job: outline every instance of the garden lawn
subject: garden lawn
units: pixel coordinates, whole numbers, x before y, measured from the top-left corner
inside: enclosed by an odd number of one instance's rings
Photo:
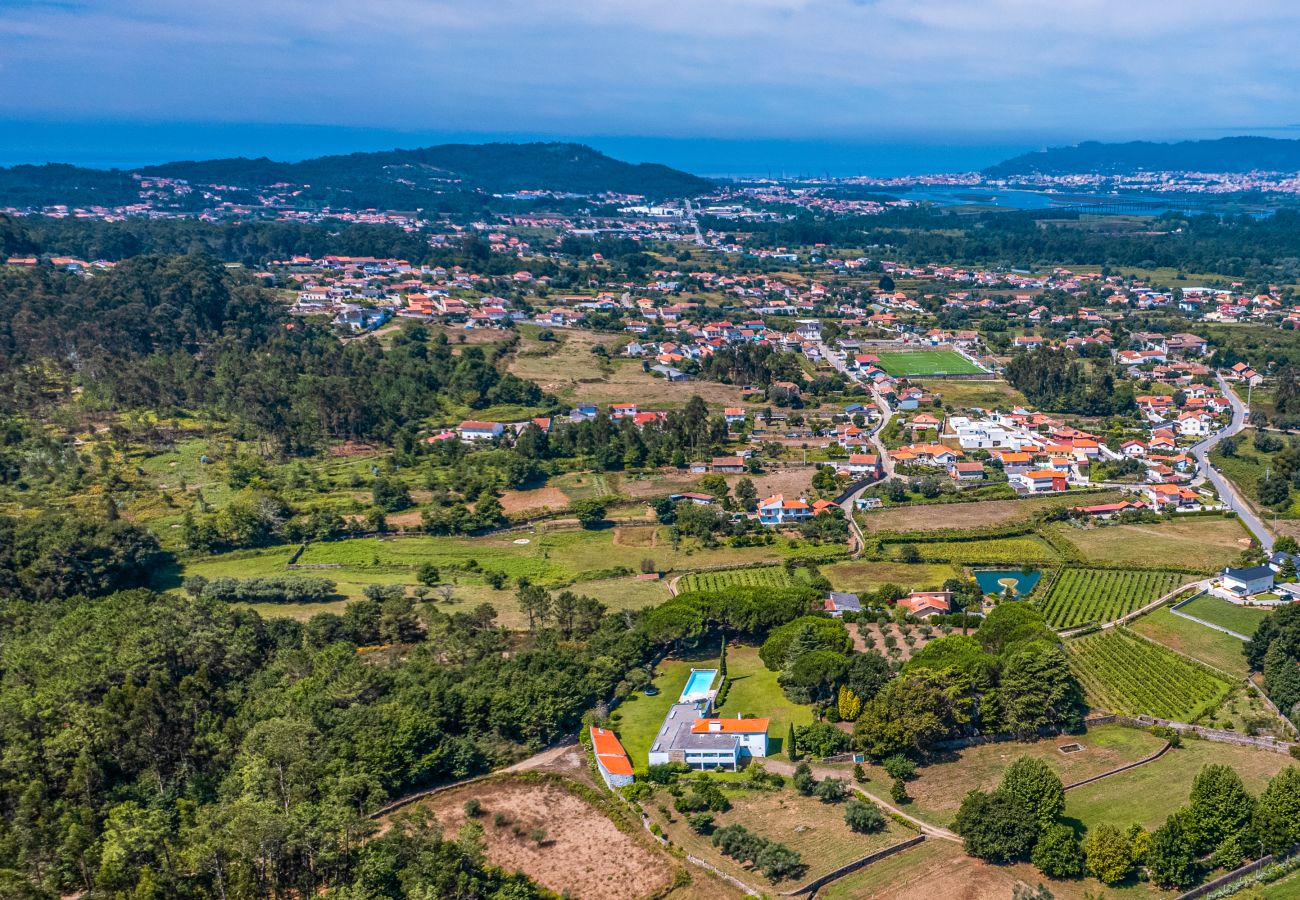
[[[1270,614],[1271,610],[1264,608],[1239,606],[1221,598],[1208,595],[1203,595],[1180,607],[1179,611],[1250,637],[1261,622]]]
[[[666,658],[656,668],[657,674],[653,683],[660,693],[654,697],[638,693],[626,698],[613,713],[614,726],[636,769],[646,769],[648,752],[668,710],[678,699],[692,669],[717,667],[719,643],[710,642],[696,650]],[[766,669],[759,658],[756,647],[732,644],[728,648],[728,679],[733,683],[723,705],[717,713],[723,716],[749,715],[770,718],[769,735],[769,754],[782,753],[789,724],[809,724],[812,720],[811,708],[790,702],[776,683],[777,674]]]
[[[984,371],[954,350],[907,350],[905,351],[884,351],[874,354],[879,357],[881,367],[893,377],[951,374],[979,374]]]
[[[719,716],[733,717],[741,715],[770,718],[769,735],[769,755],[785,752],[784,744],[790,723],[797,725],[811,724],[813,718],[811,708],[788,700],[777,683],[778,673],[768,670],[759,658],[757,647],[740,645],[728,646],[728,680],[732,683],[724,702],[717,710]]]
[[[1150,830],[1158,826],[1173,812],[1188,802],[1192,782],[1203,767],[1212,764],[1226,764],[1236,770],[1251,793],[1257,796],[1272,776],[1293,762],[1286,754],[1200,740],[1185,740],[1182,748],[1173,750],[1154,762],[1066,793],[1066,816],[1091,827],[1104,822],[1123,828],[1135,823]]]
[[[1103,565],[1133,565],[1146,566],[1175,563],[1209,573],[1234,563],[1246,545],[1241,540],[1250,537],[1236,518],[1224,518],[1196,516],[1155,524],[1127,525],[1099,525],[1083,528],[1064,526],[1054,526],[1062,537],[1077,548],[1088,561]]]
[[[1243,652],[1243,642],[1231,636],[1175,615],[1165,606],[1135,620],[1129,627],[1133,630],[1187,655],[1234,675],[1243,677],[1249,672]]]

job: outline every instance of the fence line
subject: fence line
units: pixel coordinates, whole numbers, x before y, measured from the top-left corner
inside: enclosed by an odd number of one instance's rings
[[[1168,741],[1159,750],[1147,757],[1106,772],[1063,786],[1064,791],[1084,786],[1114,775],[1122,773],[1154,761],[1160,758],[1168,752],[1172,746]]]
[[[1236,638],[1244,642],[1248,642],[1252,639],[1235,631],[1181,611],[1181,607],[1189,603],[1197,597],[1191,597],[1172,606],[1170,610],[1173,614],[1201,625]],[[1202,590],[1202,594],[1207,592]]]
[[[1153,726],[1169,727],[1182,734],[1191,734],[1207,741],[1253,747],[1280,753],[1289,754],[1293,746],[1300,746],[1286,741],[1281,741],[1269,736],[1255,736],[1245,735],[1237,732],[1172,721],[1144,715],[1133,717],[1116,714],[1087,720],[1085,724],[1104,724],[1112,722],[1139,728],[1149,728]]]
[[[795,896],[815,892],[827,884],[879,860],[896,854],[926,841],[926,835],[921,834],[881,849],[816,878],[801,887],[788,891],[781,892],[779,896]]]
[[[1234,882],[1263,869],[1276,862],[1280,863],[1289,859],[1300,851],[1300,844],[1296,844],[1280,855],[1269,854],[1255,861],[1244,865],[1228,873],[1194,888],[1178,896],[1175,900],[1193,900],[1211,893]]]

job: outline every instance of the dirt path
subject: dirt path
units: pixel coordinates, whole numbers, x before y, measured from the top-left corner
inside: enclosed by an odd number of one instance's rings
[[[931,837],[961,843],[962,838],[948,829],[931,825],[912,816],[890,803],[869,792],[859,785],[852,783],[850,777],[850,782],[855,791],[882,808],[901,817],[919,828],[922,832]],[[792,776],[796,767],[794,763],[773,758],[763,760],[764,767],[771,771],[788,776]],[[846,775],[840,770],[812,765],[812,772],[819,780],[829,777],[842,778]]]

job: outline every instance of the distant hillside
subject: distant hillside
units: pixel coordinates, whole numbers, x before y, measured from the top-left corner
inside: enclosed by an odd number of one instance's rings
[[[193,184],[225,186],[222,197],[238,203],[275,184],[299,187],[298,200],[306,206],[406,209],[464,205],[468,194],[544,190],[578,194],[618,193],[641,194],[655,199],[698,195],[712,187],[708,180],[658,164],[633,164],[617,160],[584,145],[570,143],[480,144],[454,144],[407,150],[328,156],[291,163],[242,158],[172,162],[128,171],[87,169],[64,165],[0,167],[0,206],[23,206],[52,204],[118,204],[134,200],[133,174],[184,179]]]
[[[985,169],[982,174],[995,178],[1034,174],[1058,175],[1087,173],[1122,174],[1140,171],[1189,171],[1246,172],[1258,170],[1291,172],[1300,171],[1300,141],[1257,137],[1229,137],[1220,139],[1162,143],[1139,141],[1124,143],[1085,142],[1075,146],[1054,148],[1023,154]]]

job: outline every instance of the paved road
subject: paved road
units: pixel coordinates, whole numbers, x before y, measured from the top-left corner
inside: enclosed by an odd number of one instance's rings
[[[1227,426],[1195,445],[1191,451],[1203,476],[1213,484],[1220,497],[1241,519],[1267,553],[1272,553],[1274,538],[1234,486],[1210,462],[1208,454],[1222,440],[1241,431],[1244,426],[1248,411],[1220,374],[1218,378],[1220,389],[1232,406],[1232,419]]]
[[[698,219],[690,199],[685,199],[685,205],[686,215],[693,228],[695,237],[695,243],[700,246],[707,246],[707,242],[698,221]]]

